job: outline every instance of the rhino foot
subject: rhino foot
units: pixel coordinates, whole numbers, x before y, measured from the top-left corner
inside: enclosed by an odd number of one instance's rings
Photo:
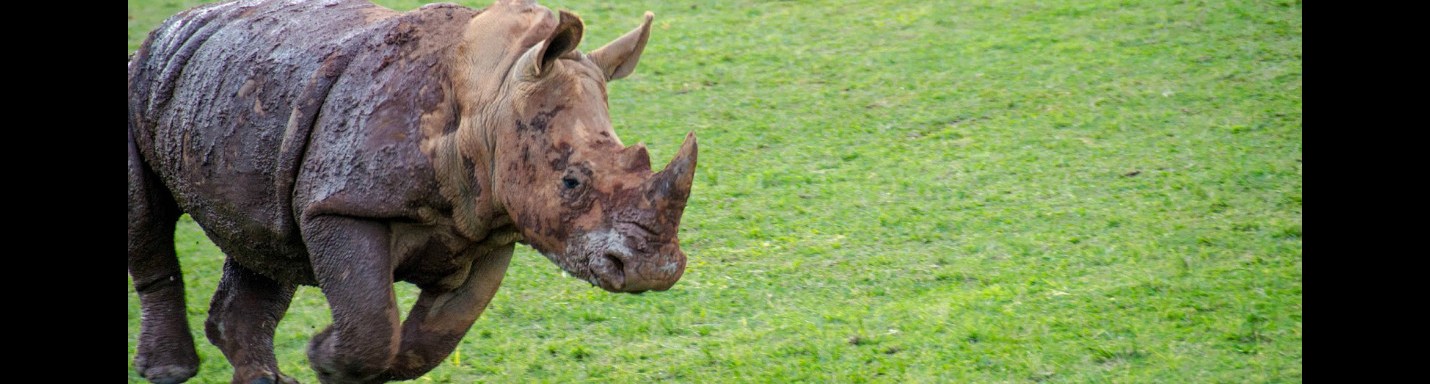
[[[184,382],[196,375],[198,366],[194,365],[174,364],[149,367],[140,362],[137,368],[139,374],[149,381],[156,384],[175,384]]]
[[[298,381],[290,377],[280,374],[272,374],[274,375],[255,378],[249,380],[244,383],[248,384],[299,384]]]

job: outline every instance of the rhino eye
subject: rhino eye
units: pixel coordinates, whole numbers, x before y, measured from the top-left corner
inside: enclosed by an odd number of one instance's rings
[[[568,189],[573,189],[579,186],[580,182],[576,179],[572,177],[564,177],[562,180],[564,187]]]

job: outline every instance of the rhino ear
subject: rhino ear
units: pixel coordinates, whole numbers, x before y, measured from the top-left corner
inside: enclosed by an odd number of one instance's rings
[[[642,25],[624,35],[589,54],[590,59],[603,71],[608,81],[624,78],[633,72],[649,37],[651,24],[654,16],[652,12],[647,11],[644,15],[644,21]]]
[[[527,50],[518,60],[516,64],[526,77],[538,78],[549,72],[552,65],[559,57],[575,49],[579,44],[582,38],[584,30],[584,25],[580,17],[562,9],[559,13],[559,21],[557,26],[545,40],[537,43]]]

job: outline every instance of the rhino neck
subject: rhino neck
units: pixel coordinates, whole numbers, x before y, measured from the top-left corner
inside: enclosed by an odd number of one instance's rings
[[[485,239],[491,230],[510,224],[504,209],[497,204],[498,199],[493,198],[490,165],[490,157],[482,150],[466,150],[460,135],[447,135],[433,140],[428,154],[438,186],[438,190],[444,200],[449,204],[451,221],[459,234],[473,241]]]
[[[482,131],[480,118],[473,116],[481,111],[466,99],[470,96],[471,71],[459,69],[467,64],[458,55],[449,53],[438,66],[445,77],[438,102],[429,109],[424,110],[420,120],[422,134],[421,149],[431,161],[441,196],[451,207],[451,220],[460,235],[475,241],[484,239],[490,230],[504,225],[505,210],[493,196],[493,182],[494,146]]]
[[[498,196],[502,185],[497,174],[496,157],[503,131],[511,129],[512,104],[506,95],[511,92],[508,73],[513,61],[545,31],[555,27],[555,21],[549,9],[538,6],[503,6],[484,9],[467,23],[461,38],[445,55],[442,67],[451,87],[444,90],[444,105],[424,115],[424,149],[432,159],[442,195],[452,203],[454,221],[460,233],[474,239],[482,239],[493,229],[510,226],[512,222]]]
[[[489,128],[483,126],[483,118],[478,117],[482,110],[466,102],[464,84],[468,83],[460,71],[449,71],[450,87],[444,90],[443,101],[434,109],[424,112],[422,120],[424,137],[422,146],[432,163],[440,194],[450,204],[452,221],[459,234],[472,240],[483,240],[494,229],[510,225],[506,210],[495,196],[495,169],[496,139]]]

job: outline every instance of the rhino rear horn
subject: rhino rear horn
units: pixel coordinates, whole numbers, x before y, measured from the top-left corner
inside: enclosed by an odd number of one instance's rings
[[[638,144],[622,149],[620,158],[622,166],[628,172],[651,172],[651,164],[648,151],[643,143]]]

